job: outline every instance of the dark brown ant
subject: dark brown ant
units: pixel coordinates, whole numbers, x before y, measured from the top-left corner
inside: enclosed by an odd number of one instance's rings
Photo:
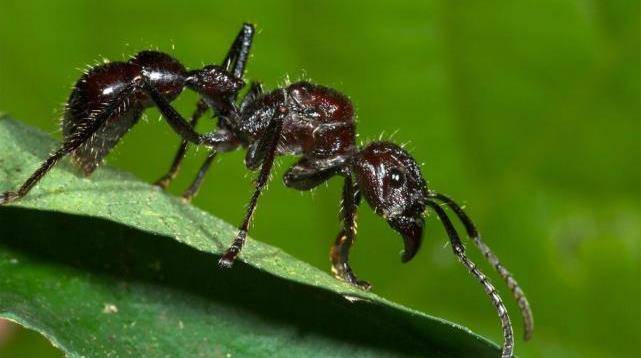
[[[87,176],[92,174],[112,148],[116,145],[125,133],[139,121],[144,110],[155,105],[167,106],[186,88],[196,91],[204,98],[198,103],[194,118],[201,115],[207,105],[217,114],[233,111],[237,93],[244,85],[242,78],[255,30],[251,24],[244,24],[221,65],[210,65],[198,70],[187,71],[183,65],[167,54],[155,51],[142,51],[126,62],[111,62],[93,68],[83,75],[75,85],[66,105],[62,122],[63,142],[17,191],[0,194],[0,204],[8,203],[24,197],[42,177],[61,159],[70,154],[73,161]],[[166,117],[168,123],[184,140],[224,151],[230,137],[223,122],[220,130],[215,133],[200,135],[193,130],[191,125],[178,116]]]
[[[387,141],[377,141],[360,148],[356,145],[354,113],[351,101],[336,90],[307,82],[298,82],[265,94],[260,84],[255,83],[237,106],[235,97],[244,85],[242,78],[254,31],[252,25],[244,25],[221,66],[207,66],[200,70],[186,71],[182,65],[166,54],[147,51],[140,53],[126,63],[118,62],[97,67],[81,78],[72,92],[63,120],[64,142],[16,192],[8,192],[0,196],[0,204],[11,202],[24,196],[60,158],[69,154],[87,175],[92,173],[103,158],[129,128],[135,124],[145,108],[155,105],[167,121],[183,140],[170,171],[156,184],[166,187],[177,172],[188,142],[213,149],[185,196],[189,198],[195,194],[216,153],[233,150],[241,146],[247,149],[245,164],[249,170],[260,169],[253,194],[236,238],[219,260],[219,266],[230,267],[242,249],[257,202],[268,180],[275,158],[285,154],[300,155],[300,159],[284,176],[285,186],[303,191],[309,190],[338,175],[344,178],[341,209],[343,225],[331,250],[332,271],[337,278],[366,290],[371,288],[370,284],[357,278],[349,264],[349,251],[354,242],[356,233],[356,212],[362,198],[401,235],[404,241],[403,262],[408,262],[415,256],[421,246],[426,208],[430,207],[440,219],[449,237],[454,253],[467,269],[481,284],[497,310],[502,326],[504,339],[502,357],[512,357],[514,343],[511,322],[500,296],[488,279],[464,253],[464,247],[453,224],[439,202],[449,207],[461,221],[469,237],[505,281],[519,305],[524,322],[526,341],[533,332],[533,322],[529,304],[518,284],[480,237],[473,223],[460,206],[447,196],[428,189],[419,167],[410,154],[400,147]],[[177,97],[184,87],[194,90],[202,97],[192,118],[193,125],[209,106],[219,118],[216,132],[200,135],[169,103]]]

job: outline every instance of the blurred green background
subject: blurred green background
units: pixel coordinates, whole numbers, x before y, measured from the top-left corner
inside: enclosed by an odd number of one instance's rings
[[[467,209],[496,253],[519,280],[534,309],[536,328],[532,342],[517,341],[517,353],[524,357],[630,356],[641,351],[641,291],[639,282],[641,243],[641,97],[639,1],[540,0],[536,1],[398,1],[391,2],[301,1],[157,1],[53,2],[0,0],[0,110],[59,137],[58,120],[70,88],[86,66],[107,58],[118,61],[144,48],[157,48],[173,54],[191,68],[220,61],[243,20],[257,24],[259,30],[246,76],[271,88],[301,77],[339,89],[351,97],[357,109],[360,141],[382,137],[408,143],[431,186],[467,204]],[[364,204],[360,210],[359,241],[352,254],[355,271],[374,284],[374,291],[391,300],[460,323],[498,342],[501,337],[497,318],[480,287],[454,259],[438,219],[429,219],[422,251],[410,264],[400,264],[401,239]],[[251,235],[329,272],[328,249],[338,230],[337,213],[342,181],[334,178],[327,188],[304,194],[284,188],[279,178],[293,158],[283,158],[268,192],[261,200]],[[179,140],[153,109],[108,159],[109,164],[133,172],[145,181],[153,181],[167,170]],[[251,177],[244,168],[242,151],[219,157],[194,204],[236,225],[241,219],[250,194]],[[171,191],[179,194],[191,180],[206,151],[192,151]],[[0,355],[32,352],[34,335],[17,334],[0,349]],[[197,97],[187,92],[175,104],[182,113],[190,114]],[[518,338],[522,334],[517,306],[506,297]],[[505,297],[508,292],[488,266],[483,266]],[[470,249],[471,256],[480,262],[482,258]],[[198,130],[212,128],[209,122]]]

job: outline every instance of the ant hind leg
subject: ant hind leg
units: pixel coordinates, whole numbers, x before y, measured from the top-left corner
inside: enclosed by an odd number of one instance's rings
[[[255,32],[255,28],[252,24],[246,23],[242,25],[242,27],[231,46],[223,62],[223,66],[229,71],[233,73],[235,77],[242,78],[244,74],[245,68],[249,55]]]
[[[98,130],[104,126],[107,121],[115,115],[122,115],[133,109],[127,105],[134,91],[138,87],[136,83],[132,82],[125,87],[109,104],[96,114],[93,120],[88,120],[88,124],[80,131],[63,142],[61,146],[47,158],[35,172],[21,185],[17,191],[10,191],[0,194],[0,205],[9,203],[17,200],[23,197],[63,158],[74,151],[89,140]]]
[[[193,197],[197,194],[206,174],[214,160],[218,152],[228,152],[237,149],[241,142],[237,138],[230,130],[220,129],[219,130],[211,134],[206,135],[208,143],[212,148],[205,161],[202,165],[192,183],[182,195],[182,197],[186,202],[190,202]]]

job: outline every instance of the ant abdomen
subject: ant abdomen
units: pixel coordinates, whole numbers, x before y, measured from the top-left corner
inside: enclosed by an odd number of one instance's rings
[[[93,68],[81,77],[75,85],[66,106],[62,124],[64,140],[70,141],[95,119],[95,115],[99,113],[119,96],[129,86],[135,81],[140,81],[143,73],[148,80],[167,100],[171,101],[179,95],[184,87],[185,75],[186,71],[184,66],[167,54],[154,51],[142,51],[127,62],[109,62]],[[142,91],[138,90],[119,106],[96,133],[72,153],[73,160],[83,171],[85,175],[90,175],[98,166],[102,160],[132,126],[136,124],[145,108],[153,106],[151,99]]]
[[[139,67],[139,74],[143,73],[153,87],[168,101],[173,101],[182,91],[185,85],[186,71],[185,67],[174,58],[164,53],[156,51],[141,51],[128,62]],[[140,92],[139,97],[142,101],[145,107],[152,107],[154,104],[148,96]]]

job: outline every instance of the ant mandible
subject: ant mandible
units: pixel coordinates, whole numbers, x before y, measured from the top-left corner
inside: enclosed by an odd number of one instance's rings
[[[254,82],[240,103],[236,104],[237,94],[244,86],[243,75],[254,33],[254,27],[245,23],[221,66],[210,65],[198,70],[188,71],[176,60],[161,52],[143,51],[127,62],[114,62],[94,68],[78,81],[68,102],[63,120],[64,142],[16,192],[6,192],[0,196],[0,205],[22,198],[65,155],[71,154],[74,161],[87,175],[92,173],[107,153],[137,121],[145,108],[156,105],[165,119],[183,140],[169,172],[156,183],[165,188],[176,175],[188,142],[213,149],[184,196],[188,199],[195,195],[216,153],[234,150],[241,146],[247,149],[245,164],[250,171],[260,169],[253,194],[236,238],[219,260],[219,266],[230,267],[242,249],[257,202],[268,180],[275,158],[286,154],[299,155],[300,159],[284,176],[285,186],[302,191],[313,189],[336,175],[344,178],[341,209],[343,225],[331,250],[332,271],[337,278],[368,291],[370,284],[357,278],[349,264],[349,251],[354,242],[356,233],[356,212],[362,196],[368,203],[404,240],[403,262],[408,262],[415,256],[421,246],[426,210],[429,206],[440,219],[448,235],[454,253],[467,269],[481,284],[497,310],[502,325],[504,340],[502,356],[511,358],[514,344],[511,322],[501,298],[488,279],[465,254],[464,246],[453,224],[439,202],[449,207],[461,221],[470,239],[505,281],[519,305],[525,326],[525,340],[529,339],[533,330],[533,321],[529,303],[515,280],[481,238],[472,221],[458,204],[447,196],[428,189],[419,167],[411,155],[399,146],[388,141],[377,141],[360,148],[355,143],[355,126],[353,106],[348,98],[336,90],[307,82],[298,82],[265,94],[260,84]],[[202,96],[189,124],[170,104],[186,86]],[[219,118],[217,131],[203,135],[196,133],[192,127],[209,106]]]

